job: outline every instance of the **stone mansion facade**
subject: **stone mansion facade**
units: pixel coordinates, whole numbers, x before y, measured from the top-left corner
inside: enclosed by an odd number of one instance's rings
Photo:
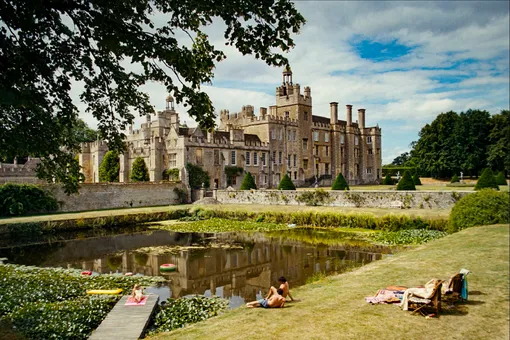
[[[197,128],[190,128],[181,124],[171,96],[167,98],[166,109],[148,116],[138,131],[130,127],[126,139],[127,149],[120,157],[120,182],[128,182],[132,164],[137,157],[144,158],[152,181],[161,181],[164,170],[175,168],[180,170],[181,179],[186,180],[185,165],[189,163],[199,165],[210,175],[212,188],[227,188],[227,179],[225,173],[225,166],[241,167],[253,175],[259,188],[276,188],[286,172],[297,186],[310,185],[322,179],[334,179],[340,171],[350,184],[366,184],[379,183],[381,176],[381,129],[377,126],[365,127],[365,109],[358,109],[358,121],[352,122],[352,105],[346,105],[346,121],[338,119],[338,102],[330,102],[330,118],[313,115],[311,89],[306,86],[302,95],[299,84],[292,84],[292,71],[288,67],[283,73],[283,84],[276,88],[276,105],[260,109],[260,114],[256,117],[253,106],[243,106],[242,112],[231,114],[226,110],[220,111],[220,124],[217,130],[210,132]],[[99,182],[99,167],[107,150],[106,142],[98,141],[83,144],[79,159],[87,182]],[[234,188],[239,187],[244,175],[240,174],[231,184]]]

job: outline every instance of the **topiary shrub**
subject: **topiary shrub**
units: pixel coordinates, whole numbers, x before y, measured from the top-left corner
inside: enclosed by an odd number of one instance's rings
[[[240,187],[240,190],[244,190],[257,189],[257,187],[254,179],[250,172],[247,172]]]
[[[341,172],[340,172],[336,178],[334,184],[333,182],[332,190],[350,190],[348,184],[345,179]]]
[[[453,232],[473,226],[494,224],[499,223],[503,223],[507,224],[510,222],[509,205],[509,192],[499,192],[489,189],[485,189],[462,198],[456,203],[451,212],[449,222],[449,231]]]
[[[504,173],[502,172],[503,171],[499,172],[495,179],[496,179],[496,184],[499,185],[506,185],[508,184],[505,177]]]
[[[278,190],[296,190],[296,189],[288,174],[285,174],[285,175],[280,182],[279,187],[278,185]]]
[[[105,155],[103,159],[99,168],[99,182],[119,182],[119,173],[120,167],[119,156],[116,151],[108,151]]]
[[[405,171],[403,176],[400,180],[397,186],[397,190],[416,190],[415,183],[414,185],[413,179],[409,171]]]
[[[56,200],[53,196],[36,185],[18,184],[9,183],[4,185],[0,186],[0,216],[16,216],[33,213],[43,213],[56,211],[59,208]]]
[[[495,177],[491,169],[490,168],[486,168],[482,173],[475,186],[475,190],[480,190],[486,188],[492,188],[498,190],[499,190],[499,186],[497,185]]]
[[[457,175],[455,173],[451,179],[450,183],[455,183],[460,182],[460,181]]]
[[[394,185],[393,180],[390,174],[387,174],[384,179],[383,181],[383,185]]]
[[[133,163],[132,168],[131,176],[130,177],[131,181],[136,182],[142,182],[149,181],[149,176],[147,167],[143,158],[141,157],[137,157]]]
[[[418,174],[416,174],[411,178],[413,179],[413,183],[416,185],[422,185],[420,178],[419,178]]]

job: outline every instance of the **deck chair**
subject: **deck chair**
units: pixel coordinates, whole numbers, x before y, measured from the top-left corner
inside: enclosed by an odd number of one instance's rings
[[[455,302],[459,300],[467,300],[467,280],[466,276],[471,272],[466,269],[461,269],[460,271],[449,279],[447,284],[444,285],[442,290],[443,298],[446,301],[451,302]]]
[[[438,316],[441,309],[441,295],[442,285],[443,281],[438,281],[433,289],[433,291],[430,298],[426,299],[417,297],[409,297],[409,303],[410,309],[414,309],[412,315],[418,312],[424,316],[428,315],[425,311],[426,308],[430,308],[434,309],[436,315]]]

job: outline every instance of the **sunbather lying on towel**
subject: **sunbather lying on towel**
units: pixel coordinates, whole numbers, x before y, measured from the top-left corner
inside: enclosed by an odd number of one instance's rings
[[[283,290],[281,289],[277,289],[277,295],[273,295],[268,299],[262,299],[255,301],[247,303],[246,306],[250,308],[256,307],[269,308],[283,308],[286,300],[282,295],[283,295]]]
[[[434,289],[440,280],[437,279],[433,279],[426,283],[424,288],[410,288],[406,289],[404,293],[402,302],[400,305],[404,311],[408,311],[408,301],[411,296],[416,296],[416,297],[428,299],[432,297],[434,293]]]

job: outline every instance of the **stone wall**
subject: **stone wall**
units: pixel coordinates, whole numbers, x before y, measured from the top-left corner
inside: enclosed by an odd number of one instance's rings
[[[349,207],[384,208],[396,208],[443,209],[450,208],[461,198],[473,192],[471,191],[325,191],[328,196],[329,203],[323,204],[328,206]],[[216,199],[221,203],[244,204],[295,205],[306,205],[306,203],[297,201],[296,198],[307,191],[251,190],[243,191],[237,190],[218,190],[214,193]]]
[[[104,209],[139,207],[176,204],[180,203],[175,188],[186,189],[181,183],[102,183],[85,183],[81,185],[79,194],[67,196],[59,185],[44,185],[43,187],[52,193],[59,203],[60,207],[59,211],[64,212],[80,211]]]

